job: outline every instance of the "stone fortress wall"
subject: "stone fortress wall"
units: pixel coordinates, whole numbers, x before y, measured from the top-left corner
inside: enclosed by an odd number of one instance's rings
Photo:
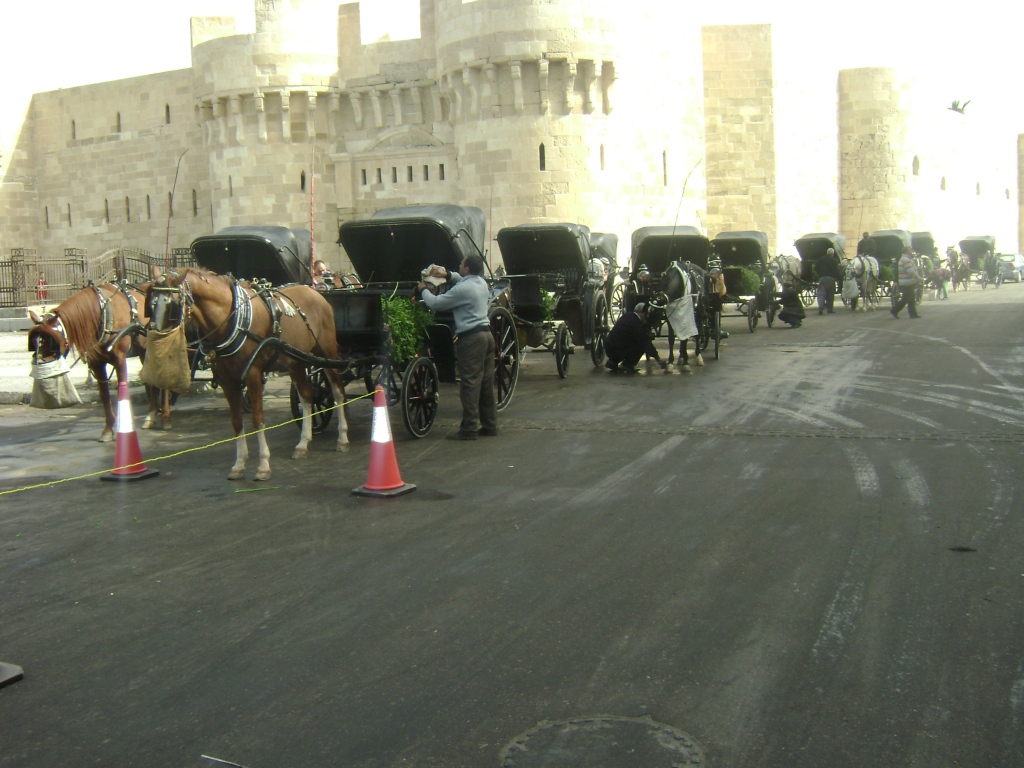
[[[122,244],[162,254],[168,241],[168,197],[177,173],[169,240],[173,249],[228,225],[250,224],[313,225],[317,254],[339,270],[349,266],[336,240],[338,223],[391,206],[443,202],[476,205],[488,213],[489,240],[500,227],[527,222],[571,221],[620,235],[619,263],[628,262],[630,233],[646,224],[697,224],[711,236],[726,230],[758,229],[769,233],[772,252],[792,252],[792,240],[810,231],[842,231],[855,243],[860,231],[887,228],[929,229],[946,245],[967,234],[995,234],[1003,251],[1018,250],[1019,194],[1014,172],[1024,141],[980,144],[960,115],[927,112],[915,99],[914,85],[886,69],[835,71],[809,68],[780,30],[764,25],[678,29],[658,24],[657,9],[602,0],[473,0],[420,0],[421,38],[360,44],[359,4],[338,5],[330,0],[256,0],[256,31],[238,36],[231,18],[192,19],[193,68],[36,95],[0,192],[0,254],[21,246],[58,256],[65,247],[87,247],[92,254]]]

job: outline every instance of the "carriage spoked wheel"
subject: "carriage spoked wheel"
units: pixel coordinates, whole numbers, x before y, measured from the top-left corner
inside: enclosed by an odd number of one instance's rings
[[[382,362],[374,363],[365,370],[363,377],[367,393],[373,393],[378,385],[383,388],[388,406],[393,408],[401,400],[402,382],[401,376],[388,359]]]
[[[757,303],[757,298],[754,297],[749,300],[747,314],[748,328],[751,333],[755,333],[758,322],[759,314]]]
[[[698,332],[697,339],[697,352],[701,353],[707,349],[711,339],[711,321],[703,301],[697,305],[696,322]]]
[[[333,416],[335,402],[328,375],[324,368],[316,367],[311,367],[306,369],[313,389],[312,408],[312,434],[321,434],[326,430]],[[300,419],[302,415],[301,402],[295,383],[290,386],[290,399],[291,411],[293,418]],[[301,420],[297,424],[301,430]]]
[[[805,308],[811,308],[816,302],[816,288],[809,286],[805,286],[801,289],[800,296],[801,301]]]
[[[770,329],[772,327],[777,313],[777,306],[774,300],[769,299],[768,303],[768,307],[765,313],[767,325]]]
[[[595,367],[603,366],[606,356],[605,349],[605,340],[609,330],[609,310],[606,298],[603,293],[598,293],[596,299],[593,314],[593,335],[590,348],[592,362]]]
[[[560,378],[565,378],[569,370],[570,357],[573,353],[573,347],[570,338],[568,327],[563,322],[558,328],[555,335],[554,352],[557,371]]]
[[[497,410],[501,411],[508,405],[512,398],[519,374],[520,352],[517,330],[511,313],[504,307],[496,306],[490,310],[489,317],[491,331],[495,341],[495,377]]]
[[[611,317],[617,321],[625,312],[625,303],[627,291],[627,284],[623,282],[616,284],[611,292],[609,309]]]
[[[424,437],[431,431],[438,409],[438,372],[432,360],[425,357],[417,357],[409,365],[402,376],[401,387],[401,399],[403,419],[409,433],[418,439]]]

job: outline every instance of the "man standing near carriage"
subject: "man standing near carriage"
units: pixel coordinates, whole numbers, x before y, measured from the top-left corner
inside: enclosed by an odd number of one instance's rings
[[[444,277],[453,285],[444,293],[435,296],[424,281],[418,284],[417,293],[431,311],[449,311],[453,312],[456,340],[456,365],[460,383],[460,396],[463,412],[460,429],[447,437],[453,440],[476,440],[478,436],[497,437],[497,408],[494,384],[495,360],[495,343],[488,316],[490,289],[483,276],[484,264],[480,256],[472,254],[463,258],[458,275],[438,266],[431,267],[431,276]]]
[[[833,248],[828,248],[825,255],[820,258],[817,264],[817,270],[819,277],[819,282],[817,292],[818,314],[822,316],[826,311],[829,315],[834,313],[834,302],[838,280],[841,273],[839,260]]]
[[[917,286],[924,281],[916,265],[912,249],[908,246],[904,250],[898,263],[898,281],[900,293],[900,298],[890,311],[894,318],[898,318],[900,312],[904,307],[908,307],[908,312],[911,319],[916,319],[920,317],[917,308]]]

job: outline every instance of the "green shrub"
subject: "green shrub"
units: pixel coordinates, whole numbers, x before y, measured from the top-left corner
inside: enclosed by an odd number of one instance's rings
[[[757,294],[759,290],[761,281],[760,277],[757,273],[745,268],[737,267],[728,267],[724,270],[728,294],[736,296],[748,296]]]
[[[880,266],[879,273],[879,282],[886,283],[891,283],[894,279],[894,274],[892,268],[888,266]]]
[[[553,294],[547,291],[541,290],[541,304],[543,311],[543,321],[549,321],[553,319],[553,311],[555,304],[555,299]]]
[[[389,332],[392,362],[397,366],[402,367],[420,351],[427,339],[427,328],[433,324],[433,316],[422,302],[413,302],[407,297],[395,297],[387,298],[382,296],[381,301],[386,331]]]

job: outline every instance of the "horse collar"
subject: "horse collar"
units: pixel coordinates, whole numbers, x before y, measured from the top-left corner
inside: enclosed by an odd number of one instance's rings
[[[210,348],[200,342],[200,349],[205,354],[214,353],[221,357],[227,357],[238,352],[247,340],[252,320],[252,307],[251,300],[247,293],[238,282],[232,283],[233,303],[231,315],[235,319],[231,331],[224,340]]]

